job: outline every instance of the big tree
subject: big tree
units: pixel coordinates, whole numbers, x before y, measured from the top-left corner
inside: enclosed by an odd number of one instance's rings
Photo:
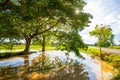
[[[32,39],[49,31],[60,27],[57,26],[60,24],[64,25],[63,26],[62,25],[63,29],[65,24],[66,26],[66,24],[70,26],[75,30],[78,31],[84,29],[85,26],[88,26],[89,20],[92,16],[88,13],[86,13],[83,11],[83,7],[84,7],[86,3],[82,0],[32,0],[34,1],[28,0],[11,0],[13,1],[9,1],[9,3],[3,8],[1,9],[5,10],[9,10],[10,12],[14,17],[11,21],[13,23],[14,27],[14,29],[18,32],[19,32],[20,37],[25,39],[26,41],[26,45],[24,51],[24,52],[28,52],[29,51],[29,47],[32,40]],[[75,12],[76,10],[80,11],[80,12],[76,14]]]

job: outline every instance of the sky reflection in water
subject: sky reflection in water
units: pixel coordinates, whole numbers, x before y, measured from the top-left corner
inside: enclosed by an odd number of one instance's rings
[[[1,72],[0,79],[5,79],[14,80],[12,79],[19,80],[26,80],[24,79],[30,80],[28,79],[35,80],[33,79],[40,80],[59,80],[78,80],[100,80],[104,77],[105,80],[110,80],[107,78],[111,78],[107,76],[112,76],[112,73],[110,72],[106,72],[102,71],[101,73],[101,62],[96,59],[90,57],[90,56],[83,53],[81,53],[85,58],[86,59],[82,59],[75,56],[74,53],[71,52],[69,55],[69,59],[73,59],[73,63],[76,63],[76,61],[80,62],[75,66],[68,61],[66,64],[67,58],[64,53],[66,52],[60,51],[46,51],[45,53],[51,57],[51,60],[55,61],[55,57],[57,56],[62,62],[60,63],[65,66],[59,66],[59,68],[54,66],[52,66],[56,68],[51,69],[47,69],[43,71],[44,70],[40,69],[40,62],[33,63],[36,61],[34,59],[36,58],[38,60],[36,57],[38,57],[41,53],[42,52],[37,52],[27,56],[18,57],[14,57],[9,59],[9,58],[1,60],[0,61],[0,65],[1,67],[3,66],[6,68],[2,68],[0,70]],[[2,76],[3,73],[5,76]],[[69,67],[67,66],[69,63]],[[104,74],[105,76],[101,75]],[[52,65],[52,64],[53,63],[49,64]],[[5,77],[6,75],[8,77]],[[12,71],[13,73],[10,72]],[[89,79],[88,77],[89,75]]]

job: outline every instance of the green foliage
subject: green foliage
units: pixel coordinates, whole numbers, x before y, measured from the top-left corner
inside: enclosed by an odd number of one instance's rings
[[[120,73],[119,73],[115,75],[111,80],[119,80],[120,78]]]
[[[93,56],[100,56],[100,50],[98,49],[88,47],[90,48],[87,49],[87,53],[92,55]],[[105,53],[106,52],[102,50],[102,54],[104,55]]]
[[[69,52],[72,51],[74,51],[77,56],[81,56],[79,52],[79,48],[85,48],[88,46],[82,41],[81,37],[77,32],[73,31],[71,33],[71,31],[67,33],[68,32],[60,31],[58,34],[59,38],[58,36],[58,43],[57,41],[58,49],[60,49],[65,50]]]
[[[19,55],[23,55],[25,53],[21,52],[4,52],[0,53],[0,58],[6,58]]]
[[[19,40],[13,39],[12,40],[8,38],[9,39],[5,39],[5,40],[0,42],[0,50],[14,50],[14,45],[19,44]],[[18,42],[17,43],[17,41],[18,41]]]
[[[118,73],[114,75],[112,79],[110,80],[119,80],[120,78],[120,55],[113,54],[109,54],[111,55],[105,56],[104,60],[108,62],[113,66],[118,69]]]
[[[112,54],[108,55],[110,56],[106,56],[105,55],[104,60],[109,62],[110,63],[116,68],[120,70],[120,55]]]
[[[103,47],[107,47],[115,43],[113,41],[114,37],[114,34],[113,36],[112,29],[108,26],[110,25],[105,26],[101,25],[96,25],[95,29],[89,33],[91,36],[94,36],[98,38],[98,45]],[[101,28],[100,29],[100,27],[101,27]]]
[[[27,0],[19,0],[21,1],[11,0],[7,6],[2,9],[2,12],[0,12],[1,23],[0,24],[1,25],[0,28],[1,31],[0,32],[2,32],[2,36],[0,36],[0,39],[5,38],[5,39],[8,38],[17,39],[15,38],[24,39],[26,40],[26,44],[25,51],[29,51],[29,49],[28,49],[33,38],[38,37],[40,36],[38,35],[43,35],[43,34],[52,32],[58,29],[59,29],[59,24],[61,24],[63,25],[62,28],[66,25],[77,32],[84,29],[84,27],[88,26],[88,23],[90,23],[90,18],[92,18],[92,17],[89,13],[85,13],[83,10],[83,9],[86,4],[83,0],[46,0],[31,0],[33,1]],[[70,48],[78,53],[78,49],[77,48],[73,48],[73,46],[70,46],[72,47]],[[76,9],[80,11],[81,12],[76,14],[75,11]],[[73,45],[76,45],[76,43],[72,43]],[[67,31],[66,29],[65,31]],[[79,41],[80,43],[80,40]],[[74,46],[75,47],[77,46]]]

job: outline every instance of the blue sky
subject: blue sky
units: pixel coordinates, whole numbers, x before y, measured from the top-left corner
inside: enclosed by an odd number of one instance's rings
[[[86,28],[81,32],[80,33],[81,36],[85,43],[92,44],[98,41],[97,40],[95,37],[90,37],[89,32],[93,30],[96,24],[99,24],[110,25],[113,31],[113,33],[115,36],[114,42],[117,44],[120,44],[120,42],[118,42],[120,39],[120,0],[84,0],[88,3],[87,4],[84,9],[84,11],[89,13],[93,15],[94,18],[90,21],[92,21],[92,23],[90,23],[90,27]]]

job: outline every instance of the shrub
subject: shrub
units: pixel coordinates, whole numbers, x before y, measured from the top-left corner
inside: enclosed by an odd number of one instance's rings
[[[120,80],[120,73],[119,73],[115,75],[111,80]]]
[[[120,55],[112,54],[108,55],[110,56],[106,56],[105,55],[104,60],[109,62],[110,63],[116,68],[120,69]]]
[[[24,52],[3,52],[5,53],[0,53],[0,58],[7,58],[12,56],[23,55],[24,55]]]
[[[100,56],[100,50],[95,48],[88,48],[87,51],[87,53],[92,55],[93,56]],[[105,51],[102,51],[103,56],[105,53]]]

